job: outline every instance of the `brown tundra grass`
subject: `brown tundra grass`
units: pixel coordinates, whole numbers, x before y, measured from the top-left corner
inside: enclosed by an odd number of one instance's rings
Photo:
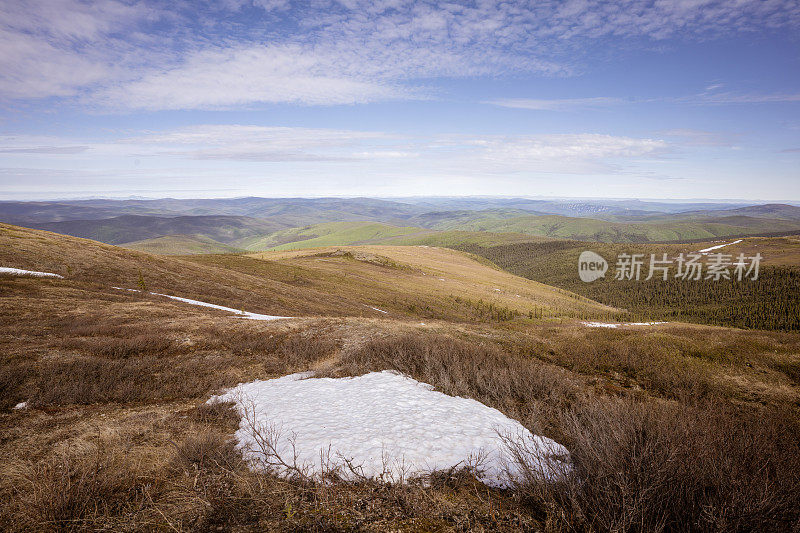
[[[21,352],[0,369],[0,399],[6,409],[27,398],[34,412],[2,414],[0,451],[0,529],[10,531],[89,530],[171,530],[436,531],[790,531],[798,528],[800,453],[796,406],[737,404],[712,380],[715,368],[795,368],[796,340],[787,336],[748,345],[720,330],[718,339],[694,329],[663,333],[588,332],[584,337],[566,328],[543,329],[536,344],[514,331],[459,329],[459,335],[410,331],[408,325],[381,328],[334,321],[269,327],[235,321],[215,323],[192,318],[176,323],[98,318],[43,321],[26,342],[45,357],[31,361]],[[227,405],[201,404],[214,390],[244,381],[318,367],[322,361],[330,375],[353,375],[389,369],[406,373],[449,394],[472,397],[520,420],[535,433],[555,438],[571,450],[574,469],[563,483],[545,485],[531,477],[512,491],[488,490],[465,472],[437,473],[427,485],[386,486],[375,483],[321,484],[288,481],[248,471],[230,440],[239,423]],[[61,446],[64,429],[51,429],[49,419],[71,412],[101,429],[112,423],[97,417],[141,409],[163,412],[163,420],[119,423],[132,437],[93,439],[91,445]],[[608,371],[624,371],[644,384],[644,388],[597,392],[590,382]],[[680,373],[680,396],[669,390],[669,375],[681,367],[672,363],[688,356],[708,370]],[[42,433],[30,448],[13,443],[12,431],[26,439]],[[138,339],[131,354],[117,351],[127,338]],[[142,340],[154,335],[169,342],[161,345]]]
[[[535,432],[542,431],[564,443],[571,451],[574,468],[564,483],[542,484],[534,472],[514,492],[544,524],[555,530],[600,531],[785,531],[800,528],[800,426],[795,415],[778,409],[763,409],[759,412],[736,408],[722,398],[688,398],[685,403],[600,398],[581,394],[574,379],[535,360],[509,356],[495,348],[429,334],[376,341],[343,357],[341,372],[352,375],[374,370],[395,369],[431,384],[449,394],[473,397],[521,420]],[[517,449],[519,459],[525,460],[524,450]]]

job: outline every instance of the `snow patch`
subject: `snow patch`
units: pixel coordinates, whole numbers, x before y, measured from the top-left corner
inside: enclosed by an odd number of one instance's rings
[[[518,422],[475,400],[450,396],[436,391],[429,385],[391,371],[383,371],[352,378],[312,378],[309,373],[294,374],[275,379],[241,384],[210,401],[235,401],[242,419],[236,438],[239,447],[254,468],[264,468],[279,475],[290,476],[298,473],[319,479],[323,473],[333,471],[345,479],[356,480],[362,477],[390,482],[401,482],[436,470],[476,465],[480,479],[489,486],[507,487],[521,477],[522,467],[513,460],[508,443],[513,442],[525,449],[524,455],[537,474],[548,480],[558,479],[568,471],[568,449],[550,439],[533,435]]]
[[[28,403],[26,400],[25,402],[21,402],[15,405],[12,409],[15,410],[24,410],[28,408]]]
[[[733,242],[723,244],[714,246],[700,250],[699,251],[698,253],[703,254],[705,254],[713,250],[719,249],[728,246],[737,244],[742,242],[743,240],[744,239],[740,239]]]
[[[378,312],[386,314],[390,314],[388,312],[375,307],[369,307],[372,309]]]
[[[6,274],[14,276],[22,276],[43,277],[56,278],[63,279],[64,276],[53,273],[26,270],[8,267],[0,267],[0,274]]]
[[[161,296],[193,305],[207,307],[229,312],[234,313],[242,318],[254,320],[260,320],[264,321],[291,318],[292,317],[277,316],[267,315],[254,313],[218,305],[195,300],[179,297],[158,293],[149,293],[157,296]],[[133,292],[142,292],[134,289],[126,289],[118,287],[111,287],[114,289],[121,290],[125,290]]]
[[[619,323],[588,322],[582,322],[583,325],[587,327],[606,328],[617,328],[621,326],[649,326],[663,324],[668,323],[661,321],[655,321],[651,322],[641,322]]]

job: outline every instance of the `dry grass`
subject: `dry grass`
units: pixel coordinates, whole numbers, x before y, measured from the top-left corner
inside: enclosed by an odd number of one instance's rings
[[[619,400],[580,394],[575,379],[541,363],[505,355],[494,348],[437,336],[407,336],[396,339],[376,341],[342,359],[341,373],[358,374],[372,370],[396,369],[432,384],[446,393],[471,397],[493,406],[526,423],[534,432],[545,433],[568,445],[576,468],[565,483],[543,484],[535,474],[516,491],[535,515],[555,529],[618,531],[714,530],[721,531],[780,530],[800,524],[800,422],[794,412],[740,410],[721,399],[684,398],[689,404],[638,401],[634,396]]]
[[[490,493],[473,478],[455,472],[435,478],[431,484],[385,485],[369,482],[337,485],[291,482],[248,470],[232,446],[227,422],[215,419],[221,407],[211,407],[215,414],[186,411],[184,416],[157,414],[119,421],[128,431],[95,436],[85,435],[73,438],[70,447],[39,460],[19,458],[0,466],[0,496],[7,505],[0,507],[0,526],[6,531],[92,530],[134,531],[147,530],[198,531],[236,530],[249,531],[379,531],[396,530],[427,531],[504,531],[533,530],[536,524],[511,495]],[[210,416],[216,420],[197,421]]]
[[[416,317],[485,321],[486,317],[475,314],[473,309],[454,300],[456,296],[509,308],[526,315],[532,310],[552,315],[599,317],[614,315],[615,310],[569,293],[494,269],[462,253],[450,250],[409,247],[378,247],[378,254],[400,268],[388,268],[382,262],[354,260],[344,256],[275,261],[237,255],[204,255],[179,258],[151,255],[77,238],[0,224],[0,265],[57,273],[65,276],[66,280],[0,280],[0,293],[17,291],[20,285],[68,287],[111,293],[110,287],[140,288],[142,281],[149,291],[184,297],[259,313],[282,316],[360,316],[385,317],[375,307],[391,312],[393,317]],[[157,299],[143,294],[127,293],[126,298],[141,301]],[[171,305],[186,308],[185,304],[175,302]]]
[[[0,279],[0,529],[6,531],[83,530],[514,531],[798,530],[798,498],[800,335],[674,324],[640,329],[598,330],[559,320],[477,321],[448,296],[412,286],[423,264],[410,269],[335,256],[322,268],[299,264],[312,258],[264,261],[246,257],[206,257],[193,263],[160,259],[39,232],[16,231],[1,236],[19,248],[0,256],[22,260],[12,266],[63,273],[67,279]],[[436,473],[427,485],[321,484],[285,480],[248,471],[230,440],[240,421],[227,404],[204,404],[219,387],[310,369],[334,376],[389,369],[402,371],[447,393],[474,398],[567,445],[574,459],[575,475],[562,484],[525,483],[512,491],[488,490],[465,471]],[[109,290],[124,274],[135,284],[142,259],[153,262],[152,288],[235,307],[249,301],[247,310],[287,314],[288,309],[310,308],[322,312],[340,302],[337,312],[376,318],[318,318],[258,323],[160,298]],[[388,318],[364,307],[368,303],[393,310]],[[431,314],[465,322],[412,319]],[[69,256],[71,274],[55,266]],[[24,399],[31,409],[9,411]],[[256,289],[244,298],[248,282]],[[410,303],[416,310],[399,312]]]
[[[81,529],[145,529],[206,530],[238,528],[245,530],[375,531],[396,530],[430,531],[517,530],[633,531],[688,530],[709,531],[786,530],[799,524],[800,450],[796,412],[767,407],[756,410],[732,405],[720,397],[680,403],[649,399],[633,393],[611,396],[587,390],[581,377],[533,357],[505,352],[496,343],[429,333],[411,335],[394,332],[360,343],[332,337],[332,323],[317,330],[305,329],[277,337],[267,345],[246,344],[239,351],[260,357],[278,353],[290,367],[333,356],[336,363],[330,375],[357,374],[373,370],[396,369],[432,384],[447,393],[475,398],[519,419],[535,432],[557,438],[571,450],[575,471],[564,483],[544,485],[532,479],[512,491],[489,491],[466,472],[440,472],[428,483],[393,486],[367,482],[335,485],[283,480],[247,470],[229,437],[239,424],[229,404],[199,404],[189,410],[173,407],[163,399],[145,408],[156,415],[125,415],[129,408],[111,412],[100,406],[79,416],[91,418],[80,434],[69,437],[64,446],[47,451],[56,441],[46,439],[31,460],[17,455],[1,471],[0,497],[9,503],[0,514],[0,525],[8,530]],[[5,416],[24,426],[49,422],[19,413]],[[186,356],[141,359],[145,367]],[[72,421],[58,429],[45,427],[44,433],[75,432]],[[99,359],[106,363],[125,364],[133,360]],[[194,384],[180,394],[199,395]],[[76,401],[66,395],[55,404]],[[168,383],[173,394],[182,390]],[[201,374],[197,381],[210,385]]]
[[[397,312],[406,312],[410,303],[417,308],[429,308],[439,313],[439,317],[450,319],[476,319],[468,305],[454,305],[453,299],[458,297],[465,301],[483,302],[526,315],[533,310],[548,316],[582,316],[608,317],[616,314],[617,310],[564,291],[510,274],[467,254],[444,248],[407,246],[348,246],[283,252],[265,252],[251,255],[266,262],[305,269],[324,292],[346,296],[354,291],[372,299],[373,305]],[[214,261],[208,258],[196,258],[199,262]],[[412,301],[408,295],[418,295]]]
[[[339,375],[359,375],[372,371],[395,370],[411,376],[420,381],[430,384],[449,395],[471,397],[498,409],[529,426],[541,429],[548,425],[547,413],[553,414],[560,408],[573,402],[582,395],[581,382],[559,367],[528,358],[516,357],[504,352],[493,344],[471,342],[442,335],[421,333],[376,340],[356,349],[342,353],[339,365],[328,373]]]
[[[545,485],[532,476],[518,488],[519,494],[534,508],[544,513],[551,529],[587,531],[790,531],[800,527],[800,443],[796,418],[771,413],[767,416],[741,412],[719,403],[707,402],[693,407],[635,403],[621,401],[590,403],[564,413],[560,427],[571,453],[574,470],[564,483]]]

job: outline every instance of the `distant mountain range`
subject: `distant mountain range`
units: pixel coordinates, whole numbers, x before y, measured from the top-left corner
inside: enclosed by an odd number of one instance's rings
[[[381,242],[445,232],[478,232],[606,242],[650,242],[695,240],[744,235],[800,232],[800,207],[786,204],[742,205],[599,200],[577,202],[521,199],[477,198],[419,198],[399,200],[364,198],[237,198],[233,199],[86,200],[51,202],[0,202],[0,221],[160,253],[224,253],[233,251]]]

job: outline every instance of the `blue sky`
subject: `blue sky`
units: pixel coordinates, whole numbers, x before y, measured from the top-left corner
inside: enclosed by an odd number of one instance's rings
[[[98,196],[384,196],[465,195],[693,198],[800,201],[800,3],[796,0],[675,0],[466,2],[230,0],[211,2],[36,0],[7,0],[0,5],[0,200]]]

